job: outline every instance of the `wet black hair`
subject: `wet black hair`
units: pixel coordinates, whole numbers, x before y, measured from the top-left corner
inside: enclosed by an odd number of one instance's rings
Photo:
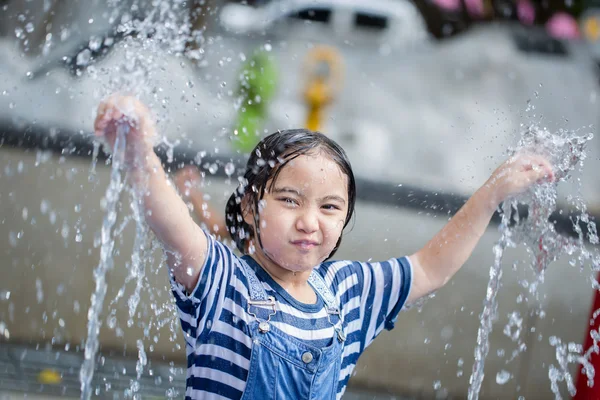
[[[226,205],[225,213],[227,230],[241,252],[246,253],[248,240],[256,236],[259,245],[262,249],[262,244],[259,232],[254,232],[255,226],[260,231],[259,216],[259,203],[264,196],[265,190],[271,190],[275,183],[279,174],[286,163],[302,155],[310,154],[316,151],[324,151],[339,167],[341,171],[348,179],[348,209],[344,225],[344,229],[348,224],[354,212],[356,193],[356,187],[354,175],[348,158],[344,150],[333,140],[321,133],[304,129],[279,130],[261,140],[251,153],[247,162],[246,171],[239,186],[230,197]],[[243,207],[252,207],[254,215],[254,227],[245,223]],[[343,234],[341,234],[333,250],[327,258],[331,258],[340,246]]]

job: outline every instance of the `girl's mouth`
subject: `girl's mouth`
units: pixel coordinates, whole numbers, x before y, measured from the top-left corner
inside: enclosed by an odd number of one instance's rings
[[[317,242],[306,240],[296,240],[291,242],[293,245],[303,250],[309,250],[319,245],[319,243]]]

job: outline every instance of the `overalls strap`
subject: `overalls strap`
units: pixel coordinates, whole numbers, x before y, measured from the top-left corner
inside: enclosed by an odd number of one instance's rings
[[[308,281],[322,298],[328,310],[335,310],[339,312],[339,305],[335,297],[328,287],[321,275],[317,272],[314,269],[309,276]]]
[[[241,262],[244,274],[248,280],[249,293],[251,302],[255,302],[268,301],[268,297],[267,294],[253,269],[244,261]]]

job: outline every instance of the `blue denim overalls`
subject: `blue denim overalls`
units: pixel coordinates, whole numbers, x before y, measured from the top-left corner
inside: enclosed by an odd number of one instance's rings
[[[277,313],[275,299],[267,294],[252,268],[245,262],[241,262],[249,284],[250,298],[247,303],[247,313],[255,319],[249,323],[250,332],[253,342],[248,376],[242,400],[306,399],[335,400],[341,366],[341,358],[343,346],[346,339],[344,331],[345,325],[336,300],[320,275],[314,271],[310,275],[309,282],[315,291],[322,299],[325,305],[329,321],[334,328],[334,337],[329,346],[322,348],[313,347],[283,332],[270,323],[270,319]]]

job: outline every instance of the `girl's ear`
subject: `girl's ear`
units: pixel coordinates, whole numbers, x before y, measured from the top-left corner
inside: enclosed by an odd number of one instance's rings
[[[242,199],[241,206],[241,210],[243,218],[245,223],[251,227],[255,226],[254,225],[254,208],[250,196],[251,195],[245,194]]]

